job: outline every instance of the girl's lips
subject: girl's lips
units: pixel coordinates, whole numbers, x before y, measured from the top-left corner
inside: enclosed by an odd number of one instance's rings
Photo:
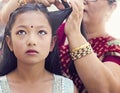
[[[32,49],[28,50],[27,49],[26,53],[31,55],[36,54],[37,54],[39,53],[35,50],[30,50]]]

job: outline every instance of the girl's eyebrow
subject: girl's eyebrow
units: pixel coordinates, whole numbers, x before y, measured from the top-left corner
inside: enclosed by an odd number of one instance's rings
[[[18,28],[27,28],[27,26],[21,25],[19,25]]]

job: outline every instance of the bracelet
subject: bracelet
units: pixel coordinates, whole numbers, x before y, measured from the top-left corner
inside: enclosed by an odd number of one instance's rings
[[[17,3],[19,7],[24,5],[28,3],[27,2],[26,0],[18,0]]]
[[[72,60],[74,60],[74,61],[78,59],[80,59],[80,58],[92,53],[93,51],[91,45],[89,43],[85,43],[85,44],[81,46],[71,50],[70,53]]]

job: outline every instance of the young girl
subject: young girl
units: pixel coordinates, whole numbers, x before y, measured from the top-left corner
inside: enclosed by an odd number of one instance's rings
[[[3,45],[3,59],[0,65],[0,75],[2,75],[0,78],[0,93],[41,93],[78,93],[72,81],[64,77],[54,74],[50,73],[52,72],[51,68],[48,67],[47,62],[46,65],[49,69],[49,71],[45,69],[45,65],[46,60],[50,62],[51,62],[51,58],[52,54],[51,54],[55,44],[55,32],[58,27],[67,15],[62,14],[65,13],[71,12],[67,10],[58,12],[48,12],[45,6],[44,6],[40,4],[28,4],[24,6],[19,8],[12,13],[8,22],[5,29]],[[54,25],[56,21],[57,22],[59,22],[55,25]],[[59,21],[58,18],[62,19]]]

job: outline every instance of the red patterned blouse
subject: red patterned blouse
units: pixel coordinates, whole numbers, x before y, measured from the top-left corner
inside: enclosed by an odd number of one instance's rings
[[[92,47],[94,51],[103,63],[104,62],[109,61],[114,62],[120,65],[120,41],[115,39],[116,38],[110,37],[112,36],[108,36],[106,37],[99,37],[88,40]],[[69,69],[70,67],[71,61],[70,63],[71,58],[69,54],[69,47],[68,45],[64,45],[65,40],[66,36],[64,32],[64,25],[66,24],[62,24],[59,28],[57,33],[58,37],[58,41],[60,56],[61,64],[62,74],[67,77],[73,80],[74,84],[78,87],[79,91],[79,93],[86,93],[85,90],[84,86],[81,81],[77,73],[76,72],[72,73],[71,73]]]

